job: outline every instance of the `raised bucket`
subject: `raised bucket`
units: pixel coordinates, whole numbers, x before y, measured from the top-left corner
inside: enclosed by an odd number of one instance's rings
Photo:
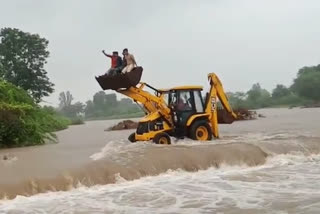
[[[124,88],[129,88],[133,86],[135,86],[140,82],[142,74],[143,68],[141,67],[135,67],[132,71],[124,74],[119,74],[111,76],[107,75],[103,75],[101,76],[95,77],[97,81],[103,90],[107,90],[111,89],[112,90],[116,90]]]

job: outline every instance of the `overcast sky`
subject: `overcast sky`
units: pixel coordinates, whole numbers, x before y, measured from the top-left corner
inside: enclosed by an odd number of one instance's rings
[[[244,91],[249,90],[253,83],[259,82],[264,88],[271,90],[278,83],[290,85],[299,68],[308,65],[315,65],[320,63],[320,0],[179,0],[68,0],[0,0],[0,27],[14,27],[28,32],[37,33],[49,40],[50,57],[46,66],[50,79],[55,85],[55,93],[44,100],[55,106],[58,102],[58,94],[62,91],[70,90],[77,101],[85,101],[92,98],[93,94],[101,89],[93,76],[104,73],[110,66],[110,60],[102,55],[101,50],[111,51],[126,48],[134,55],[138,64],[144,67],[143,81],[160,88],[189,84],[208,86],[206,75],[210,72],[215,72],[220,78],[226,91]]]

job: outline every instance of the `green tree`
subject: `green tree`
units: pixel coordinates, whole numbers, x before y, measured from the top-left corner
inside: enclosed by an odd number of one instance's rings
[[[101,91],[94,94],[92,102],[91,100],[90,100],[86,102],[86,106],[84,110],[86,118],[104,118],[112,116],[114,117],[131,114],[136,113],[141,113],[141,109],[134,103],[133,103],[131,99],[127,98],[124,98],[119,101],[118,102],[116,94],[107,94],[103,91]]]
[[[68,92],[61,92],[59,95],[59,108],[62,108],[60,109],[70,106],[73,100],[73,96],[71,95],[70,91],[66,91]]]
[[[320,65],[316,65],[318,66],[305,67],[299,70],[297,77],[294,81],[293,85],[291,87],[292,90],[302,97],[313,100],[313,101],[318,102],[320,101]]]
[[[128,98],[123,98],[119,101],[119,105],[127,105],[128,106],[133,105],[132,99]]]
[[[0,77],[27,91],[32,96],[36,102],[40,102],[42,97],[47,96],[52,93],[54,84],[50,82],[44,67],[47,62],[46,60],[49,55],[49,51],[47,50],[48,42],[45,38],[41,38],[38,34],[27,33],[17,29],[7,28],[3,28],[0,32]]]
[[[269,92],[266,89],[262,89],[259,83],[257,83],[252,86],[252,87],[247,93],[248,96],[246,101],[248,102],[248,106],[249,106],[252,108],[256,108],[267,107],[271,105],[271,96]]]
[[[62,113],[67,117],[71,118],[75,118],[79,116],[79,114],[83,113],[84,111],[85,106],[84,104],[80,102],[76,102],[75,104],[71,104],[71,105],[66,107],[61,110]]]
[[[300,69],[299,70],[297,76],[298,74],[298,77],[303,74],[305,74],[311,72],[319,72],[320,70],[320,64],[316,66],[306,66]]]
[[[260,94],[260,98],[259,98],[258,102],[260,102],[260,106],[263,107],[268,107],[272,105],[271,96],[271,94],[266,89],[262,89]]]
[[[291,92],[290,91],[287,87],[281,84],[278,84],[274,90],[273,88],[272,94],[272,98],[276,98],[275,99],[283,97],[290,95]]]
[[[116,94],[112,93],[113,94],[106,94],[105,97],[105,105],[112,107],[112,108],[117,107],[117,99]]]
[[[248,106],[246,102],[247,95],[245,94],[247,93],[241,92],[228,92],[226,93],[229,101],[233,108],[237,108],[235,109],[242,108],[247,108]]]
[[[85,106],[84,104],[80,102],[76,102],[75,104],[72,104],[73,98],[72,94],[68,91],[66,92],[61,92],[59,96],[59,102],[60,100],[59,107],[59,112],[63,115],[70,118],[76,118],[79,114],[84,112]]]
[[[103,109],[105,106],[106,101],[105,99],[106,95],[104,91],[100,91],[96,93],[95,93],[93,97],[93,103],[96,109]]]
[[[262,90],[260,85],[261,84],[257,83],[253,85],[251,89],[247,92],[248,98],[248,100],[250,100],[254,102],[256,102],[259,98],[261,95],[261,90]]]
[[[84,111],[85,115],[87,118],[94,117],[95,107],[92,101],[90,100],[89,99],[86,103]]]

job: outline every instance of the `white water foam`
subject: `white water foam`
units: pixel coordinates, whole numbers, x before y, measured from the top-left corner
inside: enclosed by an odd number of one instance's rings
[[[15,200],[0,201],[0,213],[130,213],[241,213],[292,213],[320,213],[320,185],[319,181],[320,165],[320,155],[285,154],[273,156],[268,159],[265,165],[254,167],[239,166],[235,167],[222,166],[218,169],[213,168],[194,173],[186,172],[180,170],[172,171],[153,177],[146,177],[132,181],[125,181],[120,175],[116,175],[118,181],[116,184],[100,185],[88,188],[82,187],[66,192],[54,192],[25,197],[19,196]]]

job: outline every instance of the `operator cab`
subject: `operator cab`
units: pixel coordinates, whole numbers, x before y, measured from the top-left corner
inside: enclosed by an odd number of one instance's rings
[[[203,114],[205,110],[205,105],[201,92],[204,89],[200,86],[186,86],[182,87],[176,87],[169,90],[168,102],[171,109],[172,109],[174,122],[179,126],[185,126],[188,120],[192,115],[199,114]]]
[[[162,96],[163,96],[163,99],[166,105],[169,105],[169,97],[170,89],[158,89],[155,93],[155,95],[159,97]]]

